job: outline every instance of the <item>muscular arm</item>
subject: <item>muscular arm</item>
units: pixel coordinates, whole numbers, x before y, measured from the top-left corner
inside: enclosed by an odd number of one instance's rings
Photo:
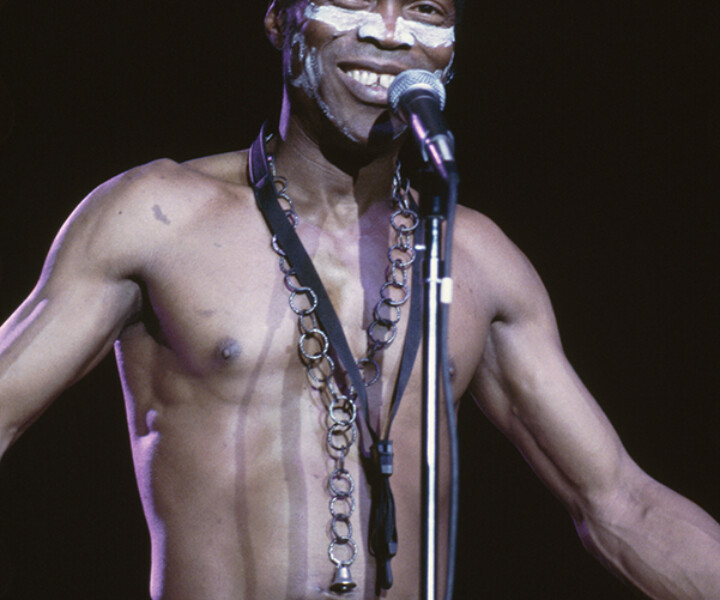
[[[696,505],[650,478],[628,456],[612,426],[570,366],[563,353],[549,301],[542,285],[529,262],[496,230],[493,234],[496,260],[506,266],[497,277],[493,292],[497,315],[492,325],[487,345],[472,386],[473,395],[484,412],[516,445],[539,476],[568,509],[587,549],[618,576],[630,582],[649,596],[660,599],[720,598],[720,526]]]
[[[28,298],[0,328],[0,454],[47,408],[57,395],[92,368],[109,350],[123,327],[139,306],[139,287],[127,277],[137,256],[137,239],[142,237],[141,232],[132,231],[132,206],[128,206],[131,186],[125,177],[98,189],[83,202],[60,231],[50,251],[38,283]]]

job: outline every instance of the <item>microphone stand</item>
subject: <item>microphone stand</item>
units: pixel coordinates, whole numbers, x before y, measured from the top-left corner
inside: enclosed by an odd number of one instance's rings
[[[443,251],[444,242],[450,245],[451,239],[443,240],[443,234],[452,235],[451,227],[459,180],[457,172],[452,172],[446,177],[442,177],[433,171],[427,170],[422,173],[420,189],[421,197],[420,207],[425,223],[424,305],[423,374],[423,418],[422,483],[422,541],[421,600],[435,600],[437,587],[437,542],[439,426],[439,408],[444,356],[443,321],[447,315],[447,306],[451,302],[452,284]],[[449,588],[452,588],[452,573],[448,573]],[[454,511],[458,501],[455,497],[452,508]],[[452,570],[454,565],[448,563],[448,569]],[[454,545],[452,531],[450,545]],[[446,398],[446,402],[451,403],[452,398]],[[454,424],[454,418],[448,422]]]

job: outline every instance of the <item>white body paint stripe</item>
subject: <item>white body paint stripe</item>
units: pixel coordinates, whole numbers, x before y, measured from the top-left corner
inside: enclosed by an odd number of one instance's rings
[[[396,31],[402,28],[406,28],[421,45],[434,48],[441,47],[449,47],[453,45],[455,41],[455,31],[454,27],[441,27],[422,22],[412,21],[399,17],[396,26]]]
[[[307,6],[305,10],[305,17],[311,20],[318,21],[330,26],[337,32],[345,32],[357,29],[360,36],[385,39],[388,30],[382,17],[379,13],[362,10],[355,10],[329,5],[318,6],[311,2]],[[451,46],[455,41],[454,27],[441,27],[425,23],[409,20],[399,17],[396,22],[393,39],[397,43],[413,46],[416,42],[424,46],[434,48]]]
[[[380,15],[366,11],[346,9],[341,7],[326,5],[322,6],[318,6],[310,1],[305,10],[305,17],[309,19],[324,23],[332,27],[339,32],[344,32],[359,28],[367,22],[368,16],[374,14],[382,20]]]

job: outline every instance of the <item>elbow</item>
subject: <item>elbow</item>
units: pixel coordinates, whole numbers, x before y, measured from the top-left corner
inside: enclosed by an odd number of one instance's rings
[[[610,519],[584,518],[575,520],[576,530],[583,547],[587,553],[597,560],[610,571],[617,574],[618,570],[616,563],[618,558],[622,553],[622,545],[616,532],[623,527],[618,522]]]
[[[603,498],[597,498],[579,515],[573,517],[576,531],[585,550],[596,558],[605,563],[605,558],[612,553],[612,537],[608,533],[621,528],[623,520],[622,516],[621,501],[611,496]]]
[[[609,568],[622,555],[625,545],[623,541],[631,531],[641,529],[650,507],[647,502],[646,488],[654,482],[627,456],[620,464],[611,477],[604,481],[603,485],[586,493],[577,505],[579,509],[573,516],[577,533],[585,549]]]
[[[653,490],[659,485],[634,463],[628,459],[619,470],[613,484],[604,487],[585,497],[582,510],[574,518],[577,533],[586,551],[616,576],[626,582],[633,581],[631,564],[638,559],[638,549],[644,547],[648,542],[655,519],[656,506]]]
[[[627,550],[625,541],[626,533],[631,527],[628,520],[632,518],[622,500],[616,497],[608,496],[603,499],[598,498],[594,500],[592,507],[583,512],[582,516],[573,517],[576,531],[586,552],[617,578],[626,583],[630,582],[626,568],[624,557]]]

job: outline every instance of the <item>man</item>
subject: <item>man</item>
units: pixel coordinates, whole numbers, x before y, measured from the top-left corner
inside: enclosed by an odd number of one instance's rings
[[[266,228],[249,187],[245,153],[196,160],[182,166],[166,161],[133,170],[93,192],[61,232],[36,291],[3,328],[0,404],[4,446],[9,445],[58,392],[88,370],[115,342],[125,388],[136,469],[153,539],[153,596],[158,598],[319,597],[329,592],[327,480],[331,463],[325,451],[324,400],[311,386],[298,356],[296,326]],[[456,295],[450,333],[457,394],[469,385],[487,416],[518,445],[541,477],[570,510],[588,546],[616,572],[656,598],[717,596],[718,526],[698,508],[650,480],[630,461],[609,424],[570,369],[562,354],[546,294],[527,261],[488,220],[467,210],[460,212],[456,237]],[[453,2],[296,2],[271,8],[266,23],[269,37],[283,51],[286,93],[279,138],[269,144],[277,173],[285,177],[299,218],[298,231],[329,291],[355,356],[364,357],[372,308],[382,285],[389,237],[389,197],[401,123],[387,119],[382,78],[413,67],[446,73],[453,53],[448,32],[455,20]],[[392,431],[396,447],[394,483],[401,540],[390,597],[407,598],[417,595],[418,533],[417,463],[419,382],[417,368]],[[365,535],[369,493],[355,447],[346,461],[357,485],[356,560],[352,566],[359,597],[372,597],[376,578]],[[394,343],[382,355],[382,379],[368,390],[375,423],[387,423],[387,390],[393,386],[401,349]]]

